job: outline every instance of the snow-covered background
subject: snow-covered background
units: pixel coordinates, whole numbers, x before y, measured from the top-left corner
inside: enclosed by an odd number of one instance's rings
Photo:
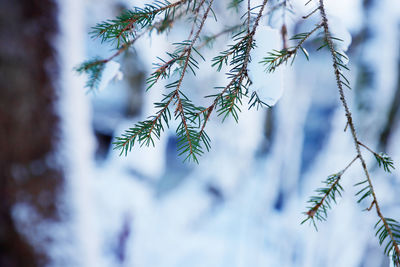
[[[89,28],[98,22],[116,16],[124,7],[141,6],[148,1],[83,0],[59,0],[61,29],[59,47],[62,66],[62,91],[60,95],[60,113],[63,119],[63,144],[67,159],[68,195],[73,212],[73,228],[77,237],[74,264],[64,266],[101,267],[131,266],[146,267],[262,267],[368,267],[389,266],[389,262],[383,254],[372,229],[377,220],[374,212],[363,212],[369,203],[356,204],[354,184],[362,180],[361,166],[357,163],[346,172],[343,182],[345,193],[328,215],[327,222],[319,223],[319,231],[308,225],[300,225],[308,198],[326,177],[343,169],[356,156],[349,132],[343,132],[346,122],[335,84],[329,54],[325,51],[316,52],[312,43],[307,46],[310,53],[309,63],[299,54],[295,65],[283,67],[273,75],[264,74],[256,58],[250,66],[254,87],[271,105],[280,99],[272,109],[252,110],[243,107],[238,124],[230,119],[221,124],[220,118],[214,118],[207,126],[212,142],[212,150],[202,157],[199,165],[184,163],[177,155],[174,123],[153,148],[136,148],[126,157],[120,157],[118,151],[112,151],[111,141],[126,129],[154,112],[152,103],[159,101],[164,90],[162,82],[144,94],[145,80],[156,58],[171,50],[171,43],[183,40],[190,29],[185,23],[177,24],[177,29],[168,36],[145,37],[135,45],[135,50],[119,58],[110,66],[109,73],[118,73],[120,80],[103,81],[102,89],[94,94],[85,94],[84,79],[71,72],[72,68],[88,57],[110,55],[112,48],[88,37]],[[375,149],[383,144],[378,142],[399,85],[400,40],[400,2],[392,0],[350,1],[326,0],[332,30],[350,46],[348,52],[351,71],[348,76],[354,89],[346,91],[361,140]],[[365,151],[383,213],[400,221],[400,131],[396,119],[390,137],[383,147],[393,159],[397,168],[391,175],[377,168],[373,158]],[[226,78],[210,69],[208,61],[196,79],[186,79],[184,92],[200,104],[208,103],[200,97],[208,94],[214,86],[223,84]],[[279,30],[273,29],[281,24],[281,15],[264,20],[256,37],[258,47],[252,54],[253,58],[262,57],[264,52],[280,48]],[[304,8],[305,0],[292,1],[295,14],[286,16],[290,36],[311,28],[319,19],[318,12],[305,22],[298,18],[314,8],[311,4]],[[239,16],[225,13],[225,1],[217,1],[216,11],[220,16],[219,24],[209,22],[205,31],[216,33]],[[203,50],[209,59],[231,42],[227,35],[210,50]]]

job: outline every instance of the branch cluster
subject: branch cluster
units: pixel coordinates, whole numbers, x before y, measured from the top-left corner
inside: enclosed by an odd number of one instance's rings
[[[75,69],[79,72],[87,74],[88,78],[86,86],[90,89],[97,89],[105,65],[134,45],[135,41],[146,33],[152,34],[155,29],[160,34],[171,28],[176,20],[186,17],[193,24],[186,40],[175,43],[173,52],[167,52],[165,58],[158,57],[158,63],[154,63],[155,69],[146,80],[148,91],[160,80],[167,80],[166,91],[160,102],[155,103],[156,113],[127,130],[114,142],[115,148],[125,155],[136,145],[155,145],[155,140],[161,136],[173,118],[179,122],[176,132],[178,139],[178,149],[184,160],[198,162],[198,157],[210,149],[210,139],[206,132],[206,126],[214,111],[224,120],[230,117],[238,121],[243,99],[249,98],[249,107],[268,107],[256,93],[251,91],[252,82],[248,74],[248,65],[251,60],[250,53],[256,46],[255,34],[263,16],[270,15],[277,10],[283,10],[283,19],[281,33],[284,48],[270,51],[260,63],[264,65],[266,72],[273,72],[284,64],[293,63],[300,51],[309,61],[309,54],[304,47],[307,40],[317,33],[321,35],[322,45],[316,50],[327,49],[332,56],[333,73],[335,77],[340,99],[344,109],[349,129],[355,145],[355,158],[341,171],[330,176],[323,182],[324,186],[316,190],[316,195],[310,198],[305,221],[311,221],[316,228],[316,221],[326,220],[328,211],[341,195],[343,191],[340,182],[346,170],[356,161],[360,162],[366,178],[357,184],[361,188],[356,195],[359,203],[365,200],[371,201],[368,211],[375,208],[379,220],[375,227],[381,245],[385,244],[385,253],[391,256],[395,265],[399,266],[400,252],[399,248],[400,224],[392,218],[383,217],[366,162],[361,152],[361,147],[365,148],[374,155],[378,165],[388,172],[395,168],[391,158],[385,154],[375,152],[359,141],[344,91],[345,87],[351,89],[350,83],[346,76],[348,58],[338,47],[340,39],[332,35],[326,14],[323,0],[319,0],[319,6],[302,19],[307,19],[319,12],[321,21],[307,32],[299,33],[288,39],[285,21],[285,12],[290,11],[288,0],[283,0],[266,12],[268,0],[263,0],[259,6],[251,7],[251,1],[229,0],[228,7],[238,12],[247,3],[246,10],[239,23],[213,35],[202,35],[202,31],[208,17],[212,14],[216,20],[216,15],[213,11],[213,0],[179,0],[172,3],[165,1],[157,1],[142,8],[137,7],[125,11],[114,19],[97,24],[93,29],[92,36],[115,46],[116,52],[108,58],[104,59],[97,58],[84,62]],[[227,85],[215,87],[217,93],[205,96],[211,100],[210,105],[206,107],[197,106],[185,95],[182,83],[188,73],[195,75],[201,60],[207,60],[200,54],[200,49],[211,43],[224,34],[232,34],[233,43],[211,60],[211,66],[219,72],[227,67]]]

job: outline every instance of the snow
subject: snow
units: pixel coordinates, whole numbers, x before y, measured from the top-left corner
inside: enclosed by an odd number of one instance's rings
[[[343,51],[341,52],[346,52],[348,49],[351,43],[352,38],[350,33],[349,31],[340,19],[336,17],[328,17],[329,28],[332,36],[341,40],[343,41],[335,41],[335,45],[337,45],[337,49]]]
[[[92,187],[94,180],[94,151],[95,141],[93,137],[90,123],[91,119],[89,100],[83,91],[84,80],[72,72],[73,68],[84,59],[84,53],[83,46],[85,37],[83,12],[84,8],[80,0],[60,0],[60,27],[61,35],[56,47],[60,50],[61,76],[58,108],[61,119],[61,145],[59,159],[65,167],[66,185],[66,199],[70,199],[69,208],[71,214],[69,226],[72,231],[71,239],[74,250],[73,254],[64,257],[72,262],[66,264],[85,266],[102,266],[99,262],[98,237],[95,215],[93,211],[94,204]]]
[[[120,65],[118,62],[114,61],[109,61],[105,66],[105,67],[102,73],[101,80],[99,84],[98,92],[99,91],[101,91],[105,89],[111,81],[116,80],[122,80],[123,76],[123,74],[120,70]]]

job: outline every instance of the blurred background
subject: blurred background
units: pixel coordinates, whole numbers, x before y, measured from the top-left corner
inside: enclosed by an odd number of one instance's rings
[[[274,76],[256,72],[261,66],[254,59],[249,71],[256,88],[267,101],[278,102],[272,109],[248,110],[245,102],[238,124],[230,118],[221,124],[221,118],[215,117],[207,125],[213,148],[200,159],[200,164],[183,163],[176,150],[175,122],[152,148],[135,148],[124,158],[111,148],[113,140],[127,129],[154,112],[153,106],[165,91],[163,81],[145,93],[145,82],[157,57],[173,49],[172,43],[184,40],[191,28],[185,19],[178,21],[169,35],[144,36],[132,49],[107,66],[98,92],[88,93],[84,87],[86,78],[76,74],[72,69],[86,59],[96,56],[107,57],[113,53],[113,47],[90,38],[88,34],[96,23],[116,16],[125,8],[144,5],[149,1],[113,0],[0,0],[0,267],[58,266],[97,267],[137,266],[142,267],[248,267],[268,266],[291,267],[376,267],[391,266],[379,245],[373,227],[377,221],[375,211],[367,212],[370,200],[357,204],[355,184],[365,179],[358,161],[347,171],[341,182],[346,191],[330,212],[326,222],[318,224],[318,233],[311,224],[300,225],[307,207],[306,201],[329,175],[342,170],[356,155],[349,131],[344,132],[346,121],[339,99],[328,50],[315,51],[319,45],[312,41],[307,43],[310,61],[299,55],[292,66],[284,66]],[[379,168],[372,154],[364,151],[383,213],[400,221],[400,127],[400,2],[393,0],[326,0],[332,31],[344,40],[343,49],[350,58],[348,77],[353,89],[346,91],[360,139],[371,148],[388,153],[394,160],[396,169],[390,175]],[[309,30],[320,20],[318,12],[307,20],[301,18],[315,7],[315,3],[305,6],[306,0],[292,0],[293,12],[274,11],[262,21],[253,58],[282,47],[279,31],[284,20],[290,36]],[[204,47],[202,51],[207,60],[196,77],[187,76],[183,90],[196,104],[208,105],[203,96],[211,93],[214,86],[225,85],[226,78],[209,67],[210,59],[232,42],[230,35],[224,35],[210,48]],[[205,33],[214,34],[239,22],[242,11],[227,10],[228,1],[215,1],[214,7],[219,22],[207,21]],[[281,2],[270,0],[269,8]]]

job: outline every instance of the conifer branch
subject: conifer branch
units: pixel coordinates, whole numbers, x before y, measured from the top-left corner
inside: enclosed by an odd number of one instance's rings
[[[118,48],[122,42],[127,43],[131,37],[134,38],[136,34],[136,31],[140,30],[152,24],[153,20],[159,15],[166,12],[174,14],[176,8],[185,4],[189,0],[180,0],[173,3],[157,1],[152,4],[148,4],[143,8],[136,7],[132,10],[126,10],[119,16],[116,19],[105,21],[96,25],[93,29],[91,33],[94,38],[100,37],[102,42],[110,41],[117,44]]]
[[[164,97],[163,101],[154,105],[159,109],[155,115],[150,117],[145,121],[135,124],[135,126],[127,130],[121,137],[117,137],[115,142],[113,144],[115,145],[114,149],[120,150],[120,155],[124,154],[126,155],[133,147],[136,142],[140,144],[140,146],[144,145],[149,146],[151,143],[154,147],[154,141],[153,137],[160,138],[161,134],[164,130],[164,123],[168,126],[168,122],[171,118],[171,114],[169,110],[169,106],[174,97],[175,91]]]
[[[188,143],[188,155],[186,159],[190,156],[192,156],[194,161],[198,162],[195,151],[196,149],[193,142],[191,133],[187,123],[181,98],[179,93],[182,82],[188,66],[193,47],[200,35],[202,29],[207,18],[209,12],[210,12],[213,1],[214,0],[210,0],[207,9],[204,14],[200,25],[187,51],[187,54],[181,76],[176,87],[176,97],[178,102],[176,112],[180,114],[182,124],[185,131],[186,139]],[[204,4],[205,0],[203,0],[199,7],[200,8]]]
[[[117,43],[117,51],[112,55],[105,59],[101,59],[97,58],[84,62],[74,69],[79,73],[86,73],[88,76],[88,80],[85,86],[90,90],[97,89],[104,69],[106,64],[127,50],[140,38],[147,32],[151,32],[153,29],[157,29],[159,32],[163,30],[167,27],[165,24],[177,17],[182,16],[183,12],[176,14],[175,9],[188,2],[188,6],[186,11],[190,9],[190,3],[193,1],[185,0],[181,0],[173,3],[158,1],[152,4],[148,4],[143,8],[139,8],[137,7],[132,10],[126,10],[114,20],[110,20],[97,24],[93,29],[91,33],[93,38],[97,38],[100,37],[102,42],[110,41]],[[153,24],[155,18],[162,13],[166,13],[164,19]],[[198,9],[196,5],[196,1],[195,0],[192,9]],[[144,29],[142,32],[138,33],[138,31]]]
[[[95,88],[98,88],[106,62],[106,60],[97,58],[93,58],[95,59],[85,61],[75,68],[74,70],[81,74],[84,73],[88,76],[86,82],[85,87],[91,90]]]
[[[391,169],[395,169],[394,164],[394,163],[391,157],[382,152],[378,153],[374,151],[364,144],[360,142],[359,143],[359,144],[373,154],[377,162],[379,167],[383,167],[384,171],[391,173]]]
[[[214,58],[213,66],[217,66],[217,70],[221,70],[223,64],[227,64],[229,56],[233,56],[233,57],[229,64],[234,66],[229,73],[230,82],[225,86],[219,94],[208,96],[209,97],[214,97],[214,102],[206,109],[202,111],[207,112],[202,128],[203,130],[211,114],[219,103],[218,115],[224,115],[223,120],[230,114],[238,121],[238,115],[237,110],[241,111],[236,102],[241,103],[241,97],[243,93],[247,94],[247,89],[251,82],[250,81],[247,75],[247,67],[250,60],[250,52],[254,47],[254,37],[265,7],[268,1],[269,0],[264,0],[261,6],[251,31],[242,37],[240,37],[241,33],[237,34],[235,37],[238,42],[222,53],[222,55]],[[249,21],[250,17],[247,18]]]
[[[276,70],[280,66],[287,63],[291,57],[292,59],[292,64],[299,50],[302,51],[307,60],[309,60],[309,55],[307,51],[303,47],[304,42],[318,30],[322,27],[322,24],[318,24],[311,31],[304,33],[297,34],[290,39],[293,40],[299,40],[298,44],[293,48],[278,50],[274,50],[273,52],[269,52],[269,55],[263,59],[260,63],[263,63],[266,67],[266,72],[272,72]]]
[[[188,49],[187,46],[191,44],[189,43],[191,42],[185,41],[181,43],[176,43],[177,49],[172,53],[167,53],[167,54],[171,59],[167,61],[163,60],[164,59],[159,58],[161,61],[161,63],[154,64],[157,68],[146,80],[147,86],[146,91],[153,87],[160,79],[166,79],[170,77],[170,74],[171,68],[174,64],[185,60],[187,56]],[[195,61],[192,57],[190,61],[195,62]],[[196,65],[193,66],[196,67]]]
[[[182,101],[179,92],[180,88],[182,84],[183,78],[185,76],[186,70],[189,64],[189,62],[190,56],[192,52],[193,46],[199,37],[202,29],[207,18],[208,13],[211,9],[211,7],[213,0],[211,0],[209,4],[206,12],[205,12],[202,20],[198,30],[196,33],[195,37],[193,38],[192,42],[187,51],[187,54],[185,62],[183,68],[181,76],[176,87],[176,96],[175,96],[177,100],[178,101],[177,106],[175,113],[180,115],[182,123],[185,132],[187,143],[188,141],[188,157],[192,155],[194,160],[197,161],[194,151],[193,143],[187,122],[182,104]],[[205,0],[203,0],[201,4],[200,5],[204,4]],[[190,35],[192,34],[191,32]]]
[[[155,103],[156,113],[145,120],[137,123],[116,139],[114,148],[126,155],[135,145],[154,145],[154,138],[159,139],[163,131],[168,127],[172,118],[179,121],[177,129],[179,155],[184,155],[184,160],[198,162],[198,156],[204,153],[203,149],[210,150],[210,139],[206,132],[206,126],[214,111],[224,120],[230,115],[238,122],[241,105],[244,97],[249,97],[249,107],[269,106],[259,98],[255,91],[249,96],[249,89],[252,82],[248,75],[248,65],[251,60],[250,53],[255,46],[255,35],[261,18],[281,8],[283,22],[281,27],[282,49],[272,51],[261,61],[266,67],[266,72],[274,72],[281,64],[293,63],[300,49],[308,61],[309,56],[303,45],[318,30],[323,29],[323,43],[317,50],[327,48],[332,56],[333,68],[341,101],[347,118],[346,129],[349,128],[355,145],[356,157],[341,171],[328,177],[324,182],[325,186],[316,190],[318,194],[309,200],[310,206],[305,213],[308,217],[302,223],[310,219],[316,228],[316,220],[325,220],[329,209],[343,190],[340,184],[343,174],[355,161],[360,160],[366,179],[354,185],[361,188],[356,194],[359,203],[371,197],[371,203],[366,210],[376,209],[379,219],[375,227],[381,246],[386,241],[385,254],[392,255],[393,262],[399,267],[400,253],[399,249],[400,225],[397,221],[383,216],[373,187],[371,178],[360,148],[363,147],[374,155],[380,167],[389,173],[394,167],[393,160],[384,153],[376,153],[358,140],[353,120],[344,93],[344,87],[351,89],[349,81],[344,74],[344,70],[348,70],[346,55],[334,45],[341,40],[331,35],[325,11],[323,0],[319,0],[319,6],[302,18],[307,20],[319,10],[323,21],[308,32],[297,34],[288,40],[285,18],[289,0],[284,0],[264,13],[268,0],[264,0],[261,5],[251,8],[251,0],[231,0],[228,6],[239,11],[239,6],[247,4],[246,12],[241,18],[241,22],[213,35],[200,38],[206,20],[210,12],[215,15],[212,8],[213,0],[180,0],[173,3],[162,0],[147,5],[143,8],[135,8],[125,11],[117,18],[100,23],[93,27],[92,37],[116,44],[116,51],[106,59],[97,58],[84,62],[75,69],[79,72],[88,74],[87,86],[91,89],[99,87],[101,76],[106,64],[123,53],[147,32],[152,33],[155,28],[159,34],[171,28],[174,22],[185,15],[193,22],[187,40],[174,44],[176,50],[166,53],[167,57],[154,64],[155,69],[146,81],[148,90],[162,79],[175,78],[166,85],[167,92],[159,103]],[[205,60],[199,52],[201,48],[226,33],[233,33],[233,44],[212,59],[212,66],[221,71],[224,66],[229,66],[227,86],[217,87],[218,93],[208,96],[213,100],[208,107],[196,107],[189,98],[185,96],[182,84],[188,71],[195,75],[199,65],[197,58]],[[295,46],[288,47],[289,41],[295,41]],[[198,45],[200,39],[204,40]],[[252,11],[259,9],[257,13]]]
[[[317,189],[318,196],[314,196],[307,202],[312,204],[311,205],[306,213],[307,217],[301,224],[305,223],[306,221],[311,220],[315,228],[317,229],[315,220],[324,221],[327,217],[327,211],[331,208],[332,202],[336,203],[336,199],[337,195],[341,196],[343,189],[339,182],[346,171],[358,158],[358,156],[356,156],[343,170],[335,174],[328,176],[327,181],[326,179],[323,183],[327,186],[322,188]]]
[[[85,86],[87,88],[90,90],[96,89],[98,88],[105,65],[121,54],[127,50],[140,38],[144,35],[145,31],[139,34],[133,39],[125,43],[120,47],[117,50],[114,54],[105,59],[95,58],[91,60],[86,61],[80,64],[79,66],[75,67],[75,71],[81,74],[84,73],[88,75],[88,79]]]
[[[397,232],[394,232],[389,220],[383,216],[377,199],[366,163],[361,153],[360,144],[355,128],[354,122],[351,114],[344,94],[342,78],[340,68],[342,65],[338,58],[337,52],[334,47],[333,40],[331,36],[323,0],[319,0],[319,8],[322,19],[322,23],[324,30],[324,35],[327,46],[330,51],[332,58],[334,71],[341,101],[345,111],[345,113],[354,143],[357,156],[361,163],[373,200],[376,211],[382,225],[380,229],[384,232],[385,237],[380,239],[381,245],[387,235],[391,240],[388,242],[389,250],[384,249],[388,256],[390,251],[393,251],[393,257],[392,257],[394,264],[399,265],[400,263],[400,251],[398,243]]]
[[[139,129],[131,130],[117,140],[115,149],[120,149],[122,153],[131,149],[137,137],[146,133],[144,140],[146,140],[146,145],[154,144],[151,138],[153,131],[155,131],[155,135],[158,139],[163,128],[162,121],[164,121],[168,127],[168,122],[171,116],[169,111],[169,107],[173,102],[176,106],[174,113],[175,119],[181,119],[177,129],[178,141],[178,150],[181,155],[186,154],[184,161],[191,160],[198,162],[197,156],[203,153],[201,146],[202,142],[208,151],[209,145],[209,139],[202,129],[201,134],[196,131],[195,127],[191,125],[192,120],[187,120],[195,116],[198,108],[193,105],[189,99],[185,96],[181,90],[182,83],[186,73],[189,68],[194,72],[193,68],[197,66],[197,62],[192,56],[192,52],[196,51],[194,46],[199,37],[212,6],[213,0],[210,0],[197,31],[191,41],[184,42],[180,43],[177,50],[181,53],[176,57],[176,53],[170,54],[172,59],[160,66],[152,76],[153,80],[148,80],[151,88],[160,77],[166,77],[166,73],[175,62],[182,60],[183,62],[180,72],[180,76],[178,80],[167,85],[167,88],[175,88],[172,92],[164,98],[162,102],[157,105],[161,108],[152,119],[139,124]],[[199,10],[206,1],[203,0],[198,6]],[[193,34],[191,31],[190,36]]]

